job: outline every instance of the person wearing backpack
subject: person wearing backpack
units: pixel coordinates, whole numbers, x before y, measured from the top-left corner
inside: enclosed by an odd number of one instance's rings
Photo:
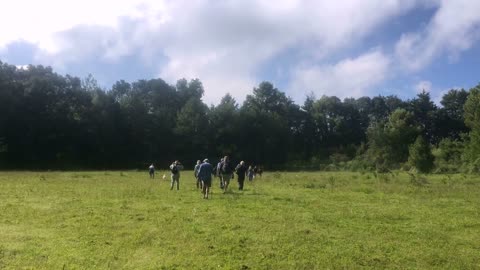
[[[245,165],[244,161],[242,161],[236,166],[235,171],[236,175],[237,173],[237,179],[239,187],[239,190],[243,190],[244,183],[247,170],[247,168]]]
[[[215,172],[215,177],[216,175],[219,179],[220,185],[220,189],[222,190],[224,189],[224,185],[222,175],[222,170],[223,162],[223,158],[221,158],[219,162],[217,164],[214,170]]]
[[[149,167],[149,174],[151,179],[153,179],[155,174],[155,169],[153,164],[152,163]]]
[[[225,194],[227,190],[231,179],[235,176],[233,176],[234,169],[230,160],[228,156],[225,156],[223,160],[223,162],[221,166],[221,173],[223,181],[223,188]]]
[[[202,189],[202,183],[198,176],[199,170],[200,167],[202,163],[201,160],[197,160],[197,162],[194,168],[194,176],[196,179],[196,185],[197,189]]]
[[[209,198],[209,194],[212,181],[213,168],[214,167],[210,164],[208,159],[205,159],[201,165],[199,167],[198,176],[199,178],[202,182],[202,192],[204,200]]]
[[[252,166],[250,165],[248,168],[247,173],[249,181],[252,181],[254,177],[254,170]]]
[[[174,185],[176,182],[177,190],[179,190],[179,186],[180,172],[183,168],[183,165],[177,160],[170,165],[171,175],[171,186],[170,190],[173,190]]]

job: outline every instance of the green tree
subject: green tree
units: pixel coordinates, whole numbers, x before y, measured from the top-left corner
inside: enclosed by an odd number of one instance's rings
[[[434,119],[437,109],[436,105],[432,101],[428,92],[424,91],[418,94],[416,98],[412,99],[409,103],[409,111],[413,112],[415,119],[416,124],[420,127],[426,139],[430,142],[435,143],[439,141],[439,138],[436,137],[435,129],[436,129],[435,125],[436,121]]]
[[[331,97],[323,96],[313,104],[312,113],[312,117],[316,127],[319,149],[317,149],[320,158],[324,159],[333,154],[338,154],[345,157],[345,159],[352,158],[355,152],[353,145],[359,145],[365,137],[363,130],[361,116],[354,103],[350,99],[343,102],[338,98],[333,96]]]
[[[208,107],[198,99],[194,98],[190,98],[187,102],[177,114],[175,130],[177,136],[174,141],[166,142],[175,145],[178,150],[176,154],[180,156],[178,158],[185,159],[195,157],[203,157],[208,155],[208,135],[210,128],[208,120]]]
[[[373,122],[367,131],[368,144],[367,159],[371,161],[377,167],[387,167],[397,166],[402,163],[407,161],[408,157],[408,146],[414,142],[420,131],[414,120],[413,114],[403,109],[396,109],[390,116],[387,121]]]
[[[216,156],[231,155],[237,152],[240,146],[238,143],[241,131],[239,128],[239,110],[238,105],[235,100],[230,94],[226,94],[218,105],[210,109],[209,116],[209,120],[211,127],[211,135],[208,137],[213,139],[213,146]]]
[[[464,110],[465,123],[471,130],[468,137],[467,146],[464,153],[464,158],[470,165],[475,167],[470,171],[480,172],[480,85],[478,85],[471,89],[468,97],[466,103],[465,101]]]
[[[318,149],[318,143],[316,138],[317,129],[316,131],[315,123],[313,117],[313,108],[315,100],[315,96],[312,94],[307,96],[303,106],[302,106],[301,110],[303,114],[302,119],[300,135],[299,137],[301,138],[300,148],[296,149],[303,149],[302,153],[303,157],[303,160],[309,160],[313,157],[315,153],[315,149]]]
[[[242,149],[243,156],[255,162],[266,164],[274,164],[278,165],[287,162],[291,147],[292,134],[299,129],[295,116],[299,109],[290,98],[276,88],[269,82],[261,82],[258,87],[253,89],[253,95],[248,95],[240,111],[241,119],[240,126],[243,133],[240,142]]]
[[[480,84],[470,90],[469,94],[464,106],[464,114],[465,124],[472,130],[480,130]]]
[[[418,136],[414,143],[409,148],[409,154],[408,163],[420,173],[428,173],[432,170],[433,166],[434,158],[433,154],[432,154],[430,145],[422,136]]]
[[[464,152],[465,144],[463,141],[450,139],[451,138],[445,138],[440,141],[438,145],[432,152],[435,158],[435,162],[436,172],[447,173],[447,172],[451,173],[459,171],[462,165],[462,153]]]
[[[468,92],[463,89],[458,90],[452,89],[442,96],[442,100],[440,102],[442,106],[441,108],[437,110],[434,116],[434,125],[435,129],[434,132],[437,140],[441,140],[441,138],[450,138],[456,140],[462,139],[461,138],[462,133],[468,132],[468,128],[465,124],[464,115],[464,105],[466,101],[468,96]]]

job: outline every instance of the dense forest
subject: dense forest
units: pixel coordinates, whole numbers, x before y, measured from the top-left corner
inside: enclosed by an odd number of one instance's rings
[[[241,105],[227,93],[218,105],[209,107],[202,100],[204,89],[200,80],[179,79],[175,85],[170,85],[161,79],[141,80],[130,83],[120,80],[109,89],[101,89],[92,76],[82,79],[68,75],[58,75],[49,67],[31,65],[22,69],[0,62],[0,167],[4,169],[99,169],[144,168],[152,162],[159,167],[166,167],[174,159],[182,160],[187,167],[192,166],[196,160],[208,157],[212,160],[227,154],[236,160],[240,159],[272,169],[376,170],[385,171],[398,168],[423,172],[480,172],[480,85],[469,90],[452,89],[443,96],[439,107],[432,101],[428,92],[423,92],[408,101],[394,96],[383,96],[340,99],[334,96],[308,97],[300,106],[269,82],[261,82]]]

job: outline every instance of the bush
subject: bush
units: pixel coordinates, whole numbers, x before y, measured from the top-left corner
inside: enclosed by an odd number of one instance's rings
[[[420,173],[428,173],[432,170],[433,166],[434,157],[431,151],[430,145],[428,144],[422,136],[418,136],[414,144],[410,146],[409,151],[409,156],[408,163],[413,167]]]
[[[465,146],[463,141],[458,141],[447,138],[440,141],[437,148],[435,148],[432,152],[435,158],[435,163],[434,161],[435,169],[434,173],[454,173],[459,172],[462,165],[462,154],[464,150]]]
[[[335,164],[343,162],[346,162],[350,160],[351,159],[348,155],[340,153],[335,153],[331,155],[330,156],[330,161]]]
[[[468,172],[470,173],[479,174],[480,172],[480,158],[479,158],[474,161],[475,162],[469,163],[468,168]]]
[[[369,171],[373,171],[374,169],[374,168],[373,164],[364,159],[361,159],[361,157],[359,158],[357,158],[346,163],[346,168],[351,171],[358,171],[362,172]]]

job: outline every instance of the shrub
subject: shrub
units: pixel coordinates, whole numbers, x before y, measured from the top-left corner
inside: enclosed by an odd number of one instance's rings
[[[447,138],[440,141],[437,148],[435,148],[432,152],[435,158],[435,173],[452,173],[459,172],[459,170],[462,165],[462,161],[461,159],[464,148],[464,142],[451,139]]]
[[[412,173],[409,173],[410,178],[410,182],[412,185],[422,187],[430,183],[428,181],[426,177],[416,175]]]
[[[434,156],[432,154],[430,146],[425,140],[422,136],[418,136],[414,144],[410,146],[409,151],[409,156],[408,163],[413,167],[420,173],[427,173],[431,171],[433,167]]]

